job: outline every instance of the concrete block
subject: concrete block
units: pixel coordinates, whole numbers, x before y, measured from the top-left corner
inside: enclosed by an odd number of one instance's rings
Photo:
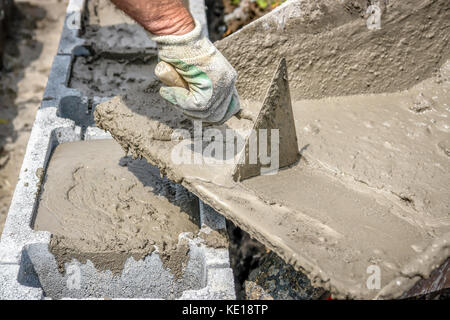
[[[17,184],[11,203],[10,208],[5,224],[0,243],[0,262],[11,262],[18,263],[20,258],[20,251],[16,250],[25,244],[32,242],[48,241],[49,234],[41,232],[32,232],[31,227],[37,199],[44,174],[44,170],[54,147],[59,143],[74,141],[81,139],[80,128],[75,126],[73,121],[56,117],[57,110],[54,108],[42,108],[38,110],[36,117],[28,143],[27,148]]]
[[[81,47],[83,46],[85,41],[80,36],[82,28],[83,15],[86,3],[86,0],[70,0],[66,12],[66,16],[65,21],[62,32],[58,49],[58,55],[76,55],[82,53],[83,51]]]
[[[122,298],[167,299],[195,297],[210,299],[221,298],[235,299],[233,278],[227,248],[218,249],[207,247],[201,238],[192,239],[185,234],[179,235],[188,241],[190,247],[189,258],[183,279],[175,280],[170,272],[164,269],[157,250],[142,260],[136,261],[132,258],[127,259],[122,275],[113,275],[111,271],[97,271],[91,261],[81,263],[75,259],[65,265],[66,272],[62,275],[58,270],[56,260],[49,250],[50,232],[33,231],[34,216],[38,207],[40,191],[51,154],[55,147],[62,143],[84,140],[111,138],[110,134],[93,126],[91,109],[107,98],[84,96],[80,91],[68,87],[76,49],[86,42],[81,33],[84,11],[88,3],[84,0],[70,0],[66,18],[57,55],[54,60],[41,106],[37,113],[11,205],[0,242],[0,299],[7,299]],[[200,220],[203,230],[219,230],[225,228],[225,219],[210,208],[200,203]],[[203,1],[191,1],[190,8],[196,18],[205,23]],[[180,186],[176,190],[176,198],[182,202],[188,191]]]
[[[180,299],[181,300],[230,300],[235,299],[234,290],[234,279],[232,271],[230,268],[214,268],[207,271],[207,281],[208,285],[204,288],[200,290],[193,290],[185,291]],[[233,294],[229,293],[233,292]]]
[[[80,91],[68,87],[73,59],[70,55],[57,55],[54,59],[41,105],[42,108],[52,107],[56,107],[58,116],[70,119],[74,121],[76,125],[81,126],[90,124],[89,109],[89,103],[88,98],[84,96]]]
[[[131,257],[126,261],[123,272],[120,276],[114,275],[110,270],[98,271],[89,259],[84,265],[75,259],[65,265],[66,272],[62,274],[58,271],[57,263],[53,255],[49,252],[47,244],[31,244],[25,248],[39,277],[40,282],[45,291],[46,295],[55,299],[68,298],[157,298],[172,299],[180,295],[187,288],[200,289],[204,284],[204,261],[202,249],[190,240],[190,259],[185,270],[183,278],[178,280],[174,279],[172,273],[164,268],[156,251],[142,260],[136,261]]]
[[[38,300],[43,298],[43,290],[40,288],[35,286],[27,285],[29,283],[22,284],[18,277],[21,273],[21,266],[17,264],[0,264],[0,300]]]
[[[197,238],[192,239],[185,234],[179,235],[188,241],[190,247],[189,260],[182,279],[176,281],[170,272],[163,267],[157,251],[139,261],[129,258],[126,262],[123,272],[118,276],[109,271],[97,271],[91,261],[81,263],[75,259],[65,265],[65,275],[59,272],[55,258],[49,251],[50,234],[46,232],[36,232],[32,228],[34,216],[39,200],[39,193],[41,180],[45,173],[52,150],[60,143],[82,140],[81,129],[71,121],[57,117],[55,108],[44,108],[39,110],[32,132],[25,159],[0,244],[0,264],[18,266],[16,269],[6,268],[2,277],[8,277],[9,281],[3,284],[0,297],[18,299],[36,299],[41,297],[40,292],[53,299],[70,298],[157,298],[172,299],[181,297],[186,290],[194,291],[203,290],[202,296],[212,298],[218,295],[225,297],[234,297],[234,286],[221,282],[224,278],[221,271],[216,278],[210,275],[213,269],[231,271],[227,249],[218,249],[206,247],[201,239]],[[187,190],[180,186],[176,196],[181,202],[186,196]],[[203,227],[212,230],[208,225],[215,226],[207,221],[214,221],[206,218],[200,212],[200,220],[204,222]],[[23,283],[34,286],[33,288],[23,287]]]

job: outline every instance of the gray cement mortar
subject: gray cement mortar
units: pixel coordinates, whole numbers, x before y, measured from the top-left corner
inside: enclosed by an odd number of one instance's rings
[[[426,278],[449,257],[448,190],[446,181],[448,117],[447,76],[448,36],[444,30],[448,23],[448,2],[441,0],[390,1],[384,8],[379,29],[368,28],[366,16],[368,1],[287,1],[289,2],[216,44],[239,72],[238,88],[243,109],[251,110],[252,103],[245,104],[246,99],[261,99],[269,83],[273,84],[272,74],[280,59],[286,57],[291,92],[296,105],[294,112],[303,161],[270,177],[258,176],[236,185],[227,174],[233,167],[207,169],[172,163],[170,142],[151,142],[141,138],[153,124],[144,117],[139,119],[126,101],[118,99],[96,107],[96,120],[129,150],[164,169],[168,175],[185,186],[278,254],[297,270],[306,273],[315,286],[323,286],[338,298],[397,298],[419,280]],[[368,284],[368,275],[373,265],[381,271],[380,284]],[[227,125],[242,128],[247,122],[231,118]],[[409,132],[415,125],[419,128],[416,135]],[[328,137],[324,123],[329,119]],[[424,120],[432,116],[429,127]],[[303,99],[322,98],[311,102]],[[274,94],[269,98],[278,99],[279,95]],[[318,118],[321,107],[324,115]],[[333,97],[357,94],[351,97]],[[345,104],[338,102],[347,99]]]
[[[190,248],[189,259],[182,279],[175,281],[170,271],[164,269],[157,250],[142,260],[136,261],[131,257],[127,260],[121,276],[114,276],[111,271],[97,271],[89,259],[85,265],[74,259],[65,265],[66,274],[59,274],[55,258],[49,251],[50,233],[31,229],[39,199],[40,187],[53,149],[59,144],[74,141],[110,138],[110,134],[93,126],[91,108],[108,97],[89,96],[77,89],[69,88],[72,67],[75,57],[90,53],[85,47],[86,41],[82,33],[85,13],[88,3],[84,0],[71,0],[68,6],[65,26],[62,32],[58,53],[54,61],[42,103],[35,120],[20,173],[19,178],[0,242],[0,299],[123,298],[176,299],[234,299],[235,295],[232,272],[229,262],[228,250],[207,247],[201,238],[191,238],[182,233],[179,237],[187,240]],[[225,219],[212,209],[200,201],[200,224],[203,232],[225,229]],[[205,26],[206,21],[203,1],[190,0],[190,11]],[[130,48],[110,48],[109,57],[120,56]],[[181,185],[178,191],[181,197],[186,190]]]

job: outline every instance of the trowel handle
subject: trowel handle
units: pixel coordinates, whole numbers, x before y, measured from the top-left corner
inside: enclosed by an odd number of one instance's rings
[[[155,70],[155,75],[159,78],[161,82],[168,86],[175,87],[181,87],[186,89],[189,90],[189,87],[185,80],[178,74],[175,68],[171,65],[163,61],[161,61],[156,65]]]

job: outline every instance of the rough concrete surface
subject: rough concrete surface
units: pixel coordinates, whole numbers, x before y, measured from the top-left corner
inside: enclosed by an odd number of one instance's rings
[[[87,9],[84,16],[84,23],[85,27],[83,36],[86,40],[86,45],[90,47],[96,52],[104,52],[118,56],[126,54],[130,54],[156,52],[156,46],[154,42],[149,39],[145,30],[133,20],[117,8],[108,0],[91,0],[87,2]]]
[[[301,159],[298,163],[271,176],[259,176],[236,184],[231,178],[232,165],[213,166],[209,164],[193,166],[174,163],[171,157],[176,141],[155,140],[148,133],[156,111],[135,112],[142,106],[119,99],[100,105],[96,108],[96,119],[99,126],[109,131],[122,146],[136,156],[143,156],[174,180],[181,183],[210,205],[278,254],[296,269],[306,273],[313,284],[331,291],[334,297],[361,298],[388,298],[399,297],[419,280],[428,277],[433,270],[443,264],[449,255],[450,230],[448,217],[449,175],[447,148],[448,116],[448,3],[446,1],[393,1],[382,7],[383,16],[381,30],[369,30],[365,22],[366,1],[291,1],[217,44],[240,73],[238,88],[244,110],[257,115],[262,103],[261,99],[267,91],[279,60],[286,56]],[[224,126],[234,129],[252,128],[254,117],[229,120]],[[371,266],[379,267],[381,275],[380,289],[367,287]],[[187,140],[186,148],[196,141]],[[143,125],[136,126],[134,119]]]
[[[157,62],[157,56],[152,54],[146,55],[138,55],[125,59],[118,59],[106,58],[100,55],[84,57],[77,57],[74,62],[71,76],[69,86],[80,91],[89,96],[104,96],[111,97],[117,94],[124,94],[131,88],[139,89],[143,90],[150,86],[155,84],[156,78],[154,74],[154,69]]]

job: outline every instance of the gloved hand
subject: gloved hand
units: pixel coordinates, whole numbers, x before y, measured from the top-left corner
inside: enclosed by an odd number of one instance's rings
[[[189,89],[178,87],[161,87],[160,92],[161,96],[183,112],[189,118],[211,123],[223,123],[240,110],[239,97],[235,87],[237,73],[226,59],[202,33],[200,23],[195,20],[195,28],[190,32],[184,35],[171,35],[157,36],[151,35],[151,39],[157,42],[160,60],[172,65],[187,84]]]

